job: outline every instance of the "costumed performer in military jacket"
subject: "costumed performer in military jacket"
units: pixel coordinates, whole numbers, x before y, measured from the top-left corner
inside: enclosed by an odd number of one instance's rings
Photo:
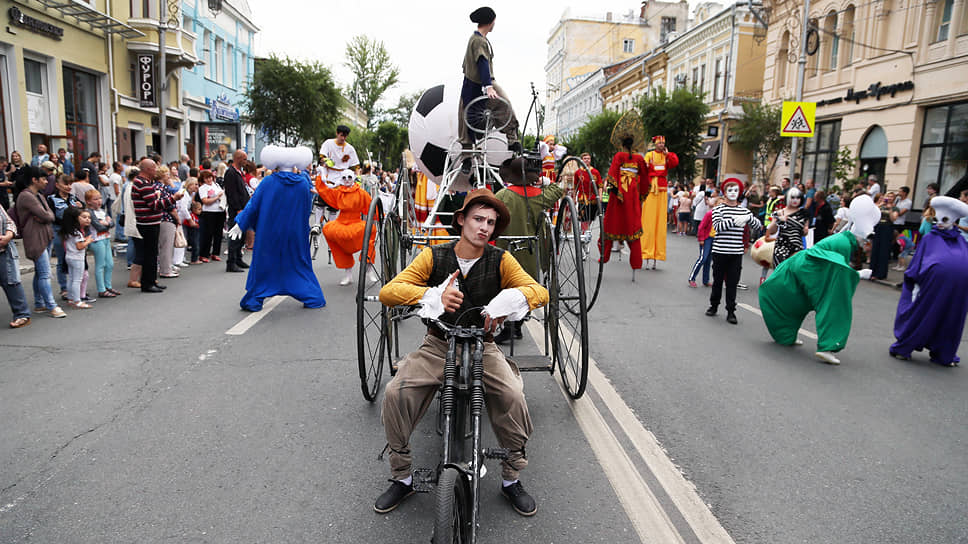
[[[538,172],[525,172],[525,158],[520,157],[506,161],[499,171],[506,187],[496,193],[495,197],[504,202],[510,213],[510,223],[504,232],[504,236],[536,236],[545,225],[542,212],[553,207],[561,198],[564,192],[560,185],[543,176],[539,177]],[[503,249],[508,249],[527,273],[534,278],[538,278],[538,246],[536,240],[512,242],[500,238],[495,244]],[[515,338],[522,339],[521,326],[522,321],[513,321],[513,327],[507,325],[495,339],[498,344],[508,340],[512,330]],[[542,256],[541,270],[547,270],[547,256]]]

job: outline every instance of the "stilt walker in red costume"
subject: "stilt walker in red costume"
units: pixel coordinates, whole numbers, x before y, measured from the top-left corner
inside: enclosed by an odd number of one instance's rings
[[[603,222],[604,233],[599,243],[602,262],[608,262],[612,248],[612,240],[628,243],[630,250],[630,264],[633,271],[642,267],[642,255],[640,240],[642,235],[641,212],[642,207],[641,202],[647,195],[645,177],[647,169],[643,156],[634,151],[643,147],[644,141],[644,133],[640,117],[637,112],[632,111],[625,114],[616,124],[612,132],[611,141],[619,151],[614,156],[607,175],[606,188],[610,194],[609,205],[606,211]]]
[[[643,235],[641,244],[644,260],[652,260],[651,268],[656,270],[656,260],[666,260],[666,250],[668,187],[668,170],[677,167],[679,162],[677,155],[666,150],[664,136],[658,135],[651,138],[655,148],[646,154],[644,158],[648,171],[646,177],[647,192],[649,197],[643,205],[642,214]]]

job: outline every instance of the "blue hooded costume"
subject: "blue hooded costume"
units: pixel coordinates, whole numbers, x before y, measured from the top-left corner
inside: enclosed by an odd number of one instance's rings
[[[897,340],[889,349],[892,355],[908,359],[912,352],[928,348],[932,362],[947,365],[957,364],[959,360],[957,354],[968,312],[968,243],[955,228],[944,230],[935,226],[918,244],[914,255],[905,273],[894,325],[894,334]]]
[[[311,182],[305,174],[279,171],[263,179],[247,205],[236,217],[236,223],[242,231],[251,229],[257,233],[246,284],[246,293],[239,304],[247,311],[258,311],[262,309],[264,299],[276,295],[288,295],[302,302],[306,308],[321,308],[327,303],[312,267],[309,242],[309,221],[312,204]]]

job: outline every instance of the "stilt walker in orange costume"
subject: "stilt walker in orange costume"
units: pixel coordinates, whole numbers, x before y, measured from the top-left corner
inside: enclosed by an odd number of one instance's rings
[[[651,269],[656,269],[656,260],[666,260],[666,247],[668,192],[668,170],[677,167],[679,162],[677,155],[666,150],[664,136],[658,135],[652,138],[655,148],[647,153],[644,158],[648,171],[646,177],[647,191],[648,197],[644,203],[642,211],[642,224],[643,228],[642,245],[642,257],[646,260],[652,259]]]
[[[642,267],[642,255],[640,240],[642,235],[641,212],[641,200],[646,197],[645,186],[646,163],[643,156],[633,150],[642,148],[644,141],[644,133],[638,113],[633,111],[625,114],[616,124],[612,132],[611,141],[619,150],[613,158],[606,180],[606,189],[610,194],[609,205],[604,216],[603,225],[604,232],[599,244],[602,262],[608,262],[612,248],[612,241],[623,241],[629,243],[630,253],[630,263],[633,271]]]
[[[345,270],[345,274],[338,285],[349,285],[352,281],[352,272],[354,261],[354,254],[362,250],[365,226],[364,216],[368,213],[372,197],[355,182],[355,174],[348,170],[342,174],[339,185],[334,188],[329,188],[320,176],[316,181],[316,189],[320,197],[331,207],[339,210],[339,214],[335,220],[327,222],[323,228],[323,232],[337,268]],[[374,244],[375,236],[371,236],[367,256],[370,281],[376,281],[377,277],[372,267],[375,256]]]

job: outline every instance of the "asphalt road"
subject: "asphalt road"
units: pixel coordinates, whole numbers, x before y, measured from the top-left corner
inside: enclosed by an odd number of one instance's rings
[[[796,349],[774,345],[757,314],[741,309],[739,327],[703,315],[709,290],[687,288],[684,277],[694,255],[693,239],[669,237],[669,261],[637,275],[634,285],[626,261],[609,263],[602,292],[591,317],[591,354],[602,375],[579,404],[567,400],[548,373],[524,375],[535,430],[528,448],[530,464],[521,479],[540,505],[534,518],[519,517],[498,497],[499,466],[493,461],[482,485],[482,542],[590,542],[968,542],[968,473],[963,467],[968,399],[964,369],[937,367],[922,357],[903,363],[887,356],[897,291],[863,281],[854,300],[854,327],[839,368],[815,362],[813,340]],[[0,452],[0,542],[427,542],[431,534],[433,495],[417,495],[389,515],[374,514],[371,502],[387,486],[388,467],[376,458],[384,446],[379,406],[362,400],[356,370],[354,290],[336,286],[338,275],[321,254],[316,266],[328,303],[323,310],[308,310],[287,298],[242,335],[224,334],[248,315],[237,308],[246,276],[225,274],[217,264],[189,268],[160,295],[127,294],[61,320],[38,316],[27,329],[0,331],[0,405],[5,415]],[[418,465],[433,467],[440,442],[428,417],[413,440]],[[650,430],[668,457],[663,462],[645,453]],[[677,531],[675,539],[645,530],[655,518]],[[729,535],[702,524],[704,503]],[[420,324],[405,324],[409,346],[415,346]],[[654,495],[657,517],[637,497]],[[759,270],[746,265],[745,279],[753,287]],[[757,307],[755,286],[739,300]],[[661,464],[670,460],[682,471],[671,477]],[[115,274],[117,286],[126,273],[120,265]],[[9,309],[1,304],[0,319],[9,319]],[[489,430],[484,445],[495,445]]]

